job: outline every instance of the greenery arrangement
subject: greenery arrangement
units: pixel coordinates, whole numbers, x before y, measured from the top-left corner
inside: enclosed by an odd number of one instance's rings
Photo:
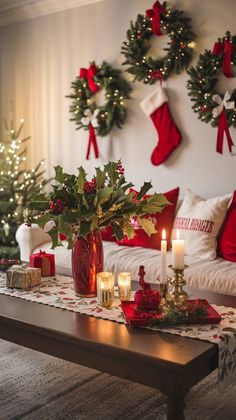
[[[19,250],[16,242],[15,235],[17,229],[24,219],[24,211],[28,205],[34,194],[38,194],[48,181],[44,179],[44,170],[42,170],[43,161],[39,162],[35,168],[31,169],[26,169],[27,157],[27,148],[25,144],[31,137],[22,138],[21,135],[25,120],[21,120],[19,127],[15,128],[12,121],[9,125],[5,120],[5,134],[0,144],[0,258],[14,258],[19,257]]]
[[[224,58],[224,48],[219,55],[214,55],[211,51],[206,49],[204,53],[200,55],[196,66],[191,66],[188,72],[190,79],[187,83],[187,87],[189,91],[189,95],[193,103],[192,107],[195,113],[198,113],[198,118],[205,123],[210,123],[215,128],[218,124],[218,117],[213,115],[213,110],[218,104],[213,100],[214,95],[219,95],[216,89],[218,82],[218,75],[221,69]],[[235,105],[231,108],[224,107],[226,114],[228,126],[232,125],[236,128],[236,110]],[[223,45],[225,40],[230,41],[231,45],[236,45],[236,36],[232,36],[228,30],[224,38],[219,38],[217,42]],[[231,55],[231,64],[236,65],[236,48],[233,48]],[[236,88],[232,93],[228,101],[236,101]],[[224,95],[220,94],[220,95],[223,100]]]
[[[152,213],[161,212],[169,203],[167,199],[161,194],[155,194],[148,198],[143,198],[152,186],[150,182],[145,182],[142,187],[138,195],[127,191],[134,185],[131,183],[127,183],[124,176],[124,169],[120,161],[117,162],[110,162],[102,168],[96,168],[94,177],[89,181],[83,167],[78,168],[78,175],[70,175],[64,172],[60,166],[55,167],[55,178],[56,184],[52,186],[52,192],[48,195],[40,194],[32,199],[29,206],[31,213],[30,222],[36,222],[43,228],[45,224],[50,221],[54,221],[54,228],[49,231],[52,241],[52,246],[55,247],[61,244],[59,232],[67,236],[68,242],[68,248],[72,248],[74,235],[85,236],[92,231],[100,231],[110,224],[117,239],[122,239],[125,234],[130,238],[134,237],[135,233],[131,220],[131,216],[137,217],[139,223],[149,236],[156,231],[155,226],[152,222],[143,216],[148,213]]]
[[[127,71],[134,76],[134,80],[142,81],[147,84],[153,84],[157,79],[164,80],[168,79],[171,73],[179,74],[182,70],[187,68],[192,58],[193,46],[193,40],[195,36],[191,28],[190,18],[185,16],[183,11],[171,9],[167,7],[167,2],[163,2],[161,6],[160,23],[161,33],[169,35],[168,47],[164,49],[166,55],[162,58],[155,59],[148,57],[148,53],[151,39],[154,34],[152,26],[152,19],[140,14],[138,14],[136,22],[130,22],[130,27],[127,32],[127,40],[123,44],[121,52],[125,56],[126,60],[123,64],[128,65]]]
[[[77,129],[82,129],[89,130],[91,121],[99,136],[106,136],[114,126],[121,128],[126,118],[127,114],[125,102],[129,97],[131,89],[129,84],[121,75],[121,71],[114,68],[104,61],[101,66],[95,66],[94,62],[90,65],[96,67],[96,72],[93,76],[93,80],[100,89],[104,89],[106,102],[101,106],[97,106],[94,95],[96,94],[90,88],[88,78],[79,76],[71,83],[72,93],[68,97],[72,99],[72,103],[70,107],[70,111],[72,115],[71,120],[76,122]]]
[[[198,321],[202,320],[208,316],[208,305],[204,302],[196,300],[196,302],[186,302],[181,306],[171,306],[166,304],[162,306],[163,316],[157,320],[156,324],[172,325],[191,322]]]

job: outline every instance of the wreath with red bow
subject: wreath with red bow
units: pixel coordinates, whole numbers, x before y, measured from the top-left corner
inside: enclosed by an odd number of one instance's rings
[[[217,144],[216,149],[218,153],[223,153],[223,146],[224,134],[226,134],[230,154],[234,154],[233,149],[233,142],[228,128],[232,125],[236,128],[236,89],[232,92],[227,92],[219,94],[216,90],[216,86],[218,82],[218,75],[221,70],[227,78],[232,77],[231,65],[236,65],[236,36],[232,36],[227,30],[225,37],[221,38],[215,43],[212,51],[206,49],[204,53],[200,55],[196,67],[193,66],[187,71],[191,78],[186,84],[193,103],[192,109],[197,113],[200,120],[206,123],[210,122],[213,127],[218,127],[217,140]]]
[[[123,43],[121,52],[125,55],[126,61],[122,64],[129,65],[127,71],[134,76],[134,80],[142,81],[147,84],[153,84],[157,80],[166,80],[173,73],[179,74],[182,70],[187,68],[192,58],[194,33],[192,31],[190,23],[191,19],[185,16],[183,11],[171,9],[167,7],[167,1],[161,5],[159,1],[155,1],[153,8],[146,11],[146,16],[139,14],[135,23],[131,21],[130,28],[127,32],[127,40]],[[150,47],[150,42],[153,35],[160,36],[165,34],[169,35],[170,40],[168,43],[168,47],[164,49],[166,55],[162,58],[154,59],[148,56],[148,51]]]
[[[125,105],[125,101],[129,98],[129,94],[131,90],[130,84],[121,76],[121,71],[113,68],[104,61],[101,66],[96,66],[93,61],[88,69],[81,68],[79,76],[71,84],[73,94],[66,96],[72,99],[72,103],[70,106],[70,111],[72,115],[71,121],[75,121],[77,129],[81,129],[89,130],[89,140],[86,157],[88,160],[92,146],[94,149],[95,157],[98,158],[99,154],[96,135],[105,136],[111,131],[114,126],[121,128],[125,121],[127,114]],[[97,106],[95,94],[104,88],[106,101],[102,106]]]

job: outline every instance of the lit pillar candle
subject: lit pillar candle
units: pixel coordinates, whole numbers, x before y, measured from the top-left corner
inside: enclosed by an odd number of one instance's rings
[[[183,239],[179,239],[179,230],[177,229],[176,235],[176,239],[172,241],[172,267],[176,269],[183,269],[185,265],[184,262],[184,241]]]
[[[112,305],[114,298],[114,273],[110,272],[101,272],[97,273],[97,292],[98,304],[104,307],[109,307]]]
[[[119,272],[118,275],[118,289],[119,299],[122,301],[130,300],[131,292],[131,276],[129,272]]]
[[[162,231],[161,250],[161,272],[160,281],[163,285],[164,284],[167,282],[167,247],[166,232],[164,228]]]

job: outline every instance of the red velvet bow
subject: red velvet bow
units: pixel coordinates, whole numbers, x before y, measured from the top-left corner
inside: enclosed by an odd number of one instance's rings
[[[153,80],[157,80],[158,79],[160,80],[160,84],[162,84],[163,77],[163,73],[159,70],[157,71],[149,70],[150,75]]]
[[[224,75],[228,78],[232,77],[231,70],[231,57],[232,53],[236,53],[236,45],[231,43],[228,39],[224,39],[224,43],[218,42],[214,43],[213,52],[212,50],[213,55],[218,55],[222,53],[223,51],[223,59],[222,68]]]
[[[90,122],[89,131],[89,139],[87,151],[86,157],[87,161],[89,158],[91,147],[93,146],[96,159],[97,157],[98,159],[99,154],[97,142],[96,136],[94,128]]]
[[[165,10],[163,6],[161,5],[159,1],[156,1],[151,9],[146,10],[146,16],[148,19],[152,19],[152,32],[159,36],[160,35],[162,35],[160,27],[160,19],[161,15],[164,11]]]
[[[96,93],[99,89],[99,87],[94,80],[94,76],[96,75],[97,71],[97,69],[95,65],[93,64],[87,69],[85,68],[81,68],[80,71],[80,78],[84,78],[87,79],[89,88],[92,91],[90,92]]]
[[[218,124],[217,143],[216,149],[218,153],[222,154],[223,152],[223,147],[224,133],[225,133],[227,138],[229,150],[232,155],[232,146],[234,145],[232,139],[230,135],[227,119],[225,111],[225,109],[223,109],[219,117]]]

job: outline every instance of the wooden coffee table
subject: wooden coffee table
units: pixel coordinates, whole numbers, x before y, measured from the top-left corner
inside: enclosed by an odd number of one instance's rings
[[[186,338],[175,335],[150,331],[143,329],[130,329],[125,325],[39,304],[3,295],[0,295],[0,334],[1,338],[32,349],[92,368],[123,378],[158,389],[167,396],[167,420],[173,420],[184,419],[184,399],[190,388],[218,367],[218,346],[208,342]]]

